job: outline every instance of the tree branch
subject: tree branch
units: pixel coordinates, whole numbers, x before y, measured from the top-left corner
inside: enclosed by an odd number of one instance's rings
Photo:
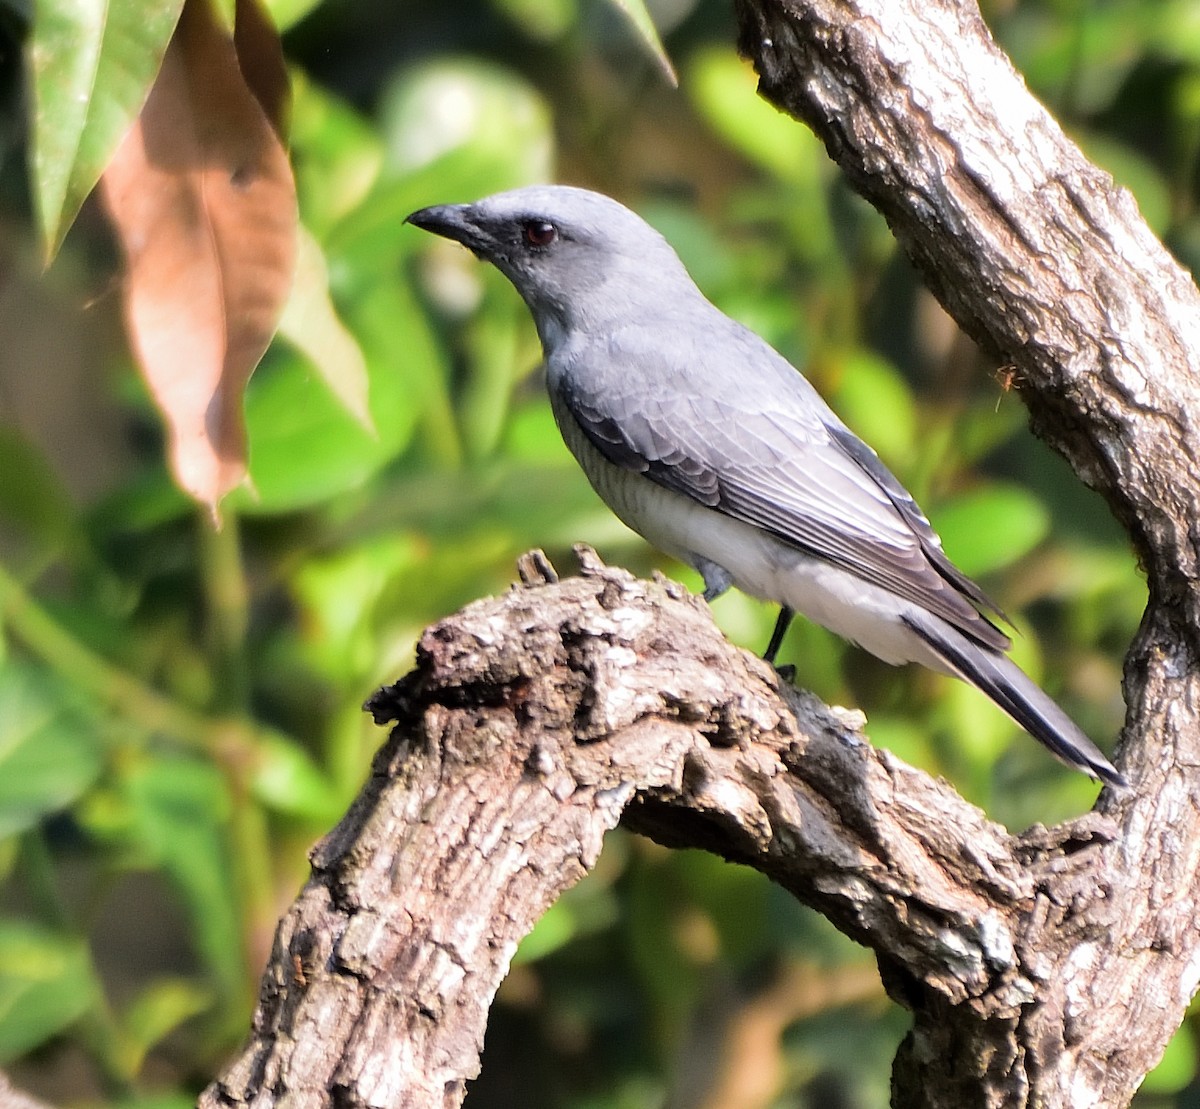
[[[703,606],[669,583],[642,583],[585,559],[585,576],[556,585],[526,562],[527,587],[471,606],[424,633],[415,671],[371,703],[395,727],[356,806],[313,854],[314,876],[280,927],[248,1050],[204,1096],[202,1104],[456,1106],[477,1066],[487,1010],[516,943],[553,899],[594,861],[604,831],[619,820],[667,844],[700,846],[759,868],[876,952],[887,992],[913,1012],[914,1026],[895,1063],[894,1098],[905,1106],[1124,1106],[1180,1021],[1200,978],[1200,806],[1194,769],[1200,762],[1198,543],[1200,296],[1142,223],[1129,196],[1083,159],[996,49],[972,4],[950,0],[739,0],[743,50],[756,60],[764,92],[812,125],[855,186],[881,209],[943,303],[971,334],[1016,367],[1036,427],[1115,508],[1147,569],[1150,603],[1127,663],[1123,769],[1135,787],[1073,823],[1013,838],[942,784],[871,747],[854,721],[782,686],[770,668],[721,639]]]
[[[1123,1105],[1175,1029],[1198,983],[1200,815],[1193,769],[1200,761],[1198,668],[1200,511],[1200,294],[1145,225],[1131,196],[1083,158],[996,47],[970,0],[739,0],[742,50],[755,61],[763,94],[813,127],[856,189],[880,209],[939,299],[969,334],[1019,370],[1017,379],[1037,431],[1066,456],[1082,479],[1104,494],[1129,531],[1148,576],[1149,605],[1125,667],[1127,718],[1122,745],[1123,769],[1136,791],[1104,806],[1119,823],[1119,840],[1079,873],[1067,900],[1057,865],[1029,858],[1046,919],[1028,930],[1029,957],[1041,944],[1071,981],[1023,1016],[1017,1054],[986,1105],[1036,1096],[1045,1105]],[[938,1089],[952,1047],[920,1016],[896,1072],[897,1090]]]
[[[866,742],[858,714],[838,713],[785,685],[767,664],[724,640],[704,604],[673,582],[640,582],[583,550],[584,576],[561,583],[537,580],[502,597],[475,603],[422,635],[415,671],[371,700],[377,720],[396,722],[366,788],[346,818],[313,852],[313,878],[280,926],[247,1052],[202,1099],[202,1105],[273,1104],[286,1094],[299,1105],[457,1105],[477,1068],[488,1007],[516,945],[554,899],[595,862],[604,832],[619,821],[665,844],[700,847],[758,868],[879,952],[895,982],[918,982],[947,1009],[987,998],[1015,1015],[1037,989],[1015,955],[1016,924],[1037,902],[1013,838],[950,789]],[[1095,821],[1071,845],[1085,855],[1109,833],[1105,821]]]

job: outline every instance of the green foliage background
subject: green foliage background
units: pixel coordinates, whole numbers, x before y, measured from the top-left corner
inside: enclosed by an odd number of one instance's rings
[[[541,545],[564,571],[579,539],[641,574],[656,566],[699,585],[619,526],[592,494],[557,436],[537,374],[537,342],[522,304],[498,274],[401,222],[410,210],[550,178],[602,188],[636,208],[671,239],[707,294],[790,356],[919,497],[955,558],[1016,620],[1020,661],[1107,747],[1121,726],[1120,659],[1144,606],[1145,587],[1107,510],[1031,435],[1006,371],[975,352],[924,293],[877,214],[848,191],[811,135],[758,100],[749,68],[735,56],[733,10],[717,0],[664,0],[650,7],[681,78],[673,91],[620,12],[593,0],[291,0],[274,4],[296,83],[292,142],[303,222],[325,253],[334,304],[367,361],[374,438],[343,410],[296,347],[278,340],[252,381],[246,403],[255,494],[234,495],[219,533],[169,483],[159,423],[120,340],[112,241],[90,205],[46,274],[33,228],[59,232],[30,198],[20,79],[12,62],[23,41],[46,43],[27,3],[2,0],[4,165],[0,173],[0,1019],[0,1063],[19,1084],[62,1105],[186,1106],[243,1035],[275,920],[306,875],[305,851],[352,799],[380,735],[358,707],[370,691],[405,671],[420,628],[477,596],[505,589],[520,551]],[[614,833],[597,871],[556,905],[523,947],[493,1014],[483,1073],[467,1104],[598,1109],[712,1105],[717,1079],[776,1079],[750,1106],[884,1106],[890,1059],[907,1021],[882,995],[869,956],[752,873]],[[1135,192],[1144,214],[1186,265],[1200,258],[1196,179],[1200,140],[1200,11],[1191,0],[1006,0],[986,5],[988,22],[1036,91],[1092,156]],[[970,690],[926,674],[897,672],[800,623],[782,652],[823,699],[865,709],[874,741],[941,775],[1013,828],[1081,812],[1095,795]],[[1141,1095],[1142,1105],[1200,1105],[1191,1021]],[[762,649],[774,614],[736,594],[714,606],[729,636]],[[66,145],[92,132],[38,89],[38,125]],[[106,55],[89,95],[112,94],[131,74]],[[51,189],[66,208],[85,185],[61,178]],[[77,9],[47,0],[39,21]]]

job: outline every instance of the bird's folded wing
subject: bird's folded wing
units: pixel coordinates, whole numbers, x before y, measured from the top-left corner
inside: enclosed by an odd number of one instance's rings
[[[977,611],[977,606],[998,612],[981,590],[950,563],[930,525],[906,491],[870,449],[850,433],[816,397],[772,397],[759,390],[718,387],[700,396],[667,379],[655,390],[645,385],[654,375],[624,376],[622,385],[581,374],[563,382],[560,397],[585,434],[607,460],[718,511],[764,529],[806,553],[825,560],[938,615],[986,646],[1005,651],[1011,644],[1007,637]]]

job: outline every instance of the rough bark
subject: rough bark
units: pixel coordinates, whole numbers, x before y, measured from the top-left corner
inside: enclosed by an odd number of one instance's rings
[[[1020,1014],[1009,1046],[990,1055],[979,1104],[1122,1105],[1175,1029],[1200,979],[1197,863],[1200,859],[1198,686],[1200,458],[1200,298],[1192,281],[1145,226],[1130,195],[1083,158],[995,46],[973,2],[740,0],[741,47],[756,63],[765,95],[812,126],[855,187],[881,210],[942,303],[968,332],[1015,369],[1038,432],[1067,457],[1083,480],[1103,493],[1129,531],[1148,577],[1149,606],[1126,663],[1123,769],[1135,789],[1103,806],[1119,826],[1117,839],[1071,880],[1035,851],[1026,864],[1041,894],[1023,949],[1060,985]],[[977,1029],[919,1007],[913,1032],[896,1064],[896,1096],[907,1104],[964,1105],[953,1089],[958,1057],[982,1049]]]
[[[603,565],[584,549],[584,576],[557,584],[527,573],[530,583],[498,599],[482,600],[425,631],[414,671],[370,702],[377,719],[396,723],[362,794],[341,824],[312,852],[313,877],[279,927],[248,1050],[206,1094],[201,1105],[457,1106],[477,1067],[488,1007],[516,945],[555,897],[593,865],[605,832],[619,821],[670,846],[700,846],[759,869],[878,951],[896,982],[919,983],[926,1003],[959,1010],[985,996],[1001,1000],[1010,1017],[1035,994],[1038,985],[1016,959],[1016,923],[1037,906],[1036,886],[1015,840],[950,788],[868,744],[857,713],[839,713],[790,688],[769,665],[724,640],[704,604],[673,582],[645,582]],[[1114,832],[1108,820],[1093,818],[1046,851],[1065,865],[1092,857]]]
[[[1078,821],[1013,838],[942,784],[871,747],[856,722],[782,686],[771,669],[721,640],[702,606],[668,583],[642,583],[588,561],[583,579],[533,582],[501,599],[478,602],[424,634],[415,671],[372,703],[378,718],[397,722],[361,798],[313,856],[314,877],[281,925],[248,1050],[202,1099],[202,1105],[456,1105],[477,1065],[487,1008],[515,944],[554,897],[592,863],[604,831],[619,820],[667,844],[700,846],[759,868],[876,952],[887,991],[913,1013],[914,1026],[895,1063],[894,1101],[905,1106],[1122,1106],[1160,1054],[1200,982],[1200,783],[1198,550],[1200,295],[1141,222],[1132,199],[1087,162],[1028,93],[968,2],[740,0],[741,46],[759,68],[764,92],[813,126],[855,186],[881,209],[938,296],[968,332],[1012,365],[1037,428],[1110,503],[1131,534],[1149,581],[1149,606],[1126,665],[1122,769],[1134,786]]]

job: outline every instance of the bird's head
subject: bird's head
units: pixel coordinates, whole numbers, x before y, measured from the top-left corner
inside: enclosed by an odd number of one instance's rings
[[[432,206],[413,213],[406,222],[465,245],[479,257],[494,264],[506,275],[527,302],[544,341],[573,327],[629,316],[664,290],[678,289],[680,293],[695,288],[674,251],[658,233],[629,209],[601,194],[567,186],[534,186],[497,194],[469,204]]]

